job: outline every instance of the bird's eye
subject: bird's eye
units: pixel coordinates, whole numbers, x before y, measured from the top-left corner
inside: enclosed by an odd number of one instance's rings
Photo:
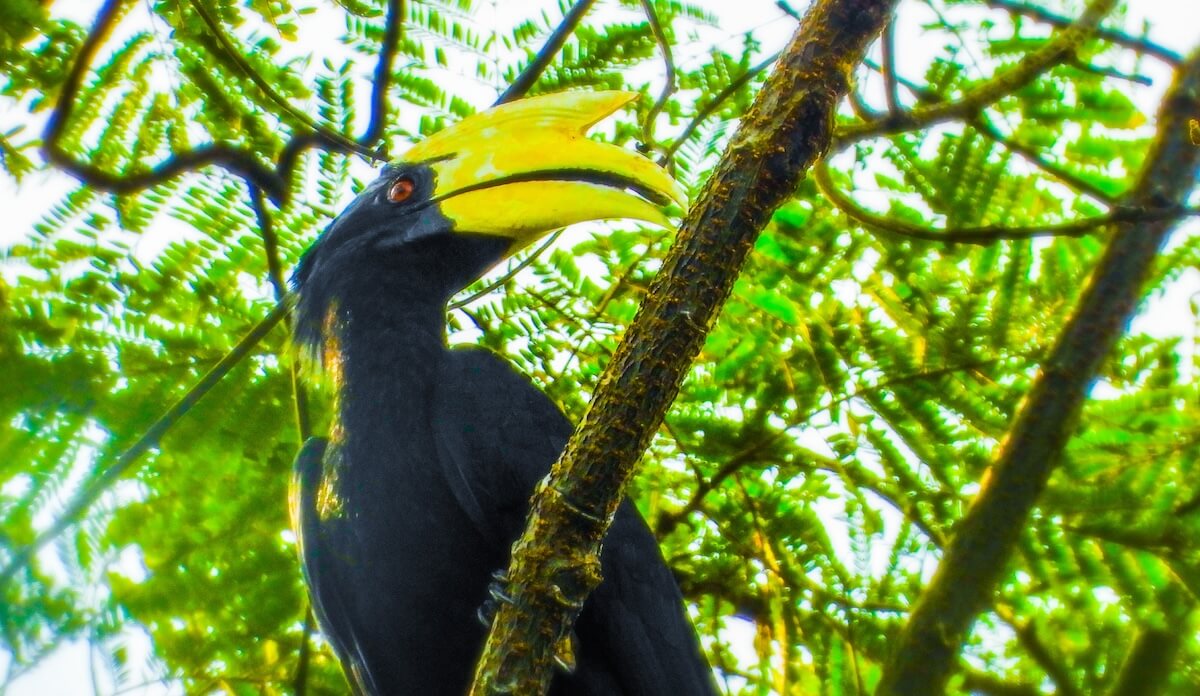
[[[410,177],[402,177],[397,179],[393,182],[388,190],[387,197],[390,202],[395,203],[400,203],[406,201],[415,192],[415,183]]]

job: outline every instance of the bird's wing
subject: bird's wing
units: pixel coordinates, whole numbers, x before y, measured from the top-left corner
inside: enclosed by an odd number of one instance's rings
[[[523,528],[531,493],[561,452],[574,428],[554,403],[506,362],[485,348],[452,349],[444,361],[431,419],[443,473],[456,499],[483,534],[507,546]]]
[[[714,696],[718,693],[713,674],[701,649],[694,629],[684,610],[684,600],[650,529],[633,504],[627,498],[621,505],[606,538],[601,555],[602,582],[589,597],[575,627],[581,644],[600,644],[602,648],[581,654],[581,663],[591,654],[599,653],[608,664],[621,688],[614,693],[665,696]],[[580,673],[590,668],[587,664],[580,664]]]
[[[314,615],[338,657],[356,692],[370,694],[379,693],[362,653],[350,617],[349,600],[341,595],[349,585],[345,581],[345,561],[339,554],[339,548],[345,548],[349,532],[344,519],[338,514],[335,484],[329,476],[339,449],[324,438],[311,437],[305,442],[295,461],[290,500],[290,511],[300,550],[303,571],[311,600]]]
[[[441,464],[457,499],[482,528],[507,547],[523,529],[531,493],[560,454],[574,428],[555,404],[506,362],[485,349],[455,349],[446,361],[433,412]],[[603,582],[589,598],[576,627],[582,647],[576,678],[591,683],[573,689],[568,678],[565,693],[587,693],[599,683],[620,682],[620,693],[679,695],[717,694],[712,675],[686,614],[678,586],[665,564],[655,538],[632,503],[625,501],[618,511],[602,551]]]

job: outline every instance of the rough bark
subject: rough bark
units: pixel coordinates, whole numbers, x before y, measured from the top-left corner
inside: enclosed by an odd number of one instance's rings
[[[656,430],[729,293],[757,236],[775,209],[792,194],[803,174],[830,146],[836,107],[847,92],[849,76],[890,17],[898,0],[819,0],[811,6],[686,219],[646,299],[602,377],[585,417],[549,476],[536,493],[527,529],[515,544],[509,574],[513,603],[500,606],[476,674],[472,694],[544,693],[551,677],[554,647],[568,631],[589,592],[599,583],[599,547],[637,462]]]
[[[1166,220],[1154,222],[1125,222],[1114,224],[1112,237],[1075,310],[1041,370],[979,492],[950,541],[937,570],[902,631],[884,673],[877,695],[942,693],[961,646],[977,614],[989,606],[1033,506],[1059,461],[1097,372],[1130,321],[1142,296],[1144,283],[1174,222]],[[1200,165],[1200,149],[1188,141],[1187,117],[1200,112],[1200,56],[1197,52],[1181,65],[1159,111],[1157,135],[1138,180],[1121,202],[1123,209],[1157,211],[1181,207],[1195,188]]]

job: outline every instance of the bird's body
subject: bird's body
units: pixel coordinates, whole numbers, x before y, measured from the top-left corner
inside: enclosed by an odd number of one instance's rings
[[[389,171],[348,209],[304,258],[296,273],[298,340],[320,353],[337,386],[335,422],[329,438],[309,441],[298,457],[295,516],[315,612],[357,691],[374,694],[463,694],[468,687],[487,631],[476,615],[487,600],[493,572],[507,568],[510,545],[522,530],[532,492],[563,448],[573,428],[554,404],[498,356],[478,348],[449,349],[444,339],[446,300],[512,250],[513,240],[502,235],[450,232],[437,208],[426,204],[410,213],[395,205],[397,181],[403,184],[401,202],[414,193],[432,199],[439,174],[421,164]],[[682,599],[651,534],[634,507],[626,501],[618,513],[602,553],[603,582],[587,602],[576,625],[576,669],[556,676],[551,694],[715,694],[711,675],[683,609]]]

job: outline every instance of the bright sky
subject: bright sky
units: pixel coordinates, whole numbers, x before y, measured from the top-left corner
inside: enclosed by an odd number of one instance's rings
[[[675,61],[683,67],[700,62],[712,43],[721,43],[727,50],[736,51],[744,33],[753,30],[764,56],[781,48],[794,30],[795,22],[780,11],[773,0],[696,0],[697,4],[708,6],[722,18],[718,28],[697,30],[695,42],[676,48]],[[42,696],[58,694],[84,694],[93,692],[93,666],[100,693],[113,693],[113,681],[103,666],[93,665],[85,644],[70,644],[57,651],[37,669],[16,681],[8,692],[10,696]],[[0,230],[0,249],[27,236],[35,221],[75,183],[69,178],[49,172],[29,176],[19,187],[6,177],[0,177],[0,209],[4,209],[8,224]],[[1200,44],[1200,11],[1193,0],[1137,0],[1128,14],[1131,20],[1126,26],[1137,27],[1145,20],[1151,27],[1150,35],[1158,42],[1185,54]],[[1200,302],[1200,271],[1190,268],[1180,279],[1163,290],[1134,322],[1134,330],[1160,335],[1192,335],[1196,331],[1188,305],[1192,301]],[[905,2],[902,7],[898,36],[899,72],[918,79],[931,58],[942,50],[941,42],[922,41],[921,23],[932,17],[923,3]],[[512,26],[514,17],[529,16],[531,6],[546,8],[548,16],[557,17],[557,1],[535,0],[518,3],[503,2],[479,3],[483,12],[492,14],[497,26]],[[1169,72],[1155,61],[1146,61],[1138,70],[1154,80],[1153,87],[1131,87],[1131,96],[1146,110],[1152,113],[1169,79]],[[129,642],[131,677],[125,683],[132,685],[143,675],[146,680],[154,680],[155,671],[140,667],[149,653],[148,639],[134,636]],[[97,4],[91,0],[58,0],[52,7],[55,15],[66,15],[88,24]],[[490,102],[495,93],[491,87],[465,76],[453,90],[477,99],[480,108]],[[27,121],[29,115],[7,102],[0,101],[0,131]],[[330,43],[342,29],[340,23],[310,23],[321,36],[306,37],[303,46],[313,45],[308,39]],[[179,688],[154,683],[120,693],[159,694],[180,692]],[[661,64],[646,65],[644,76],[657,89],[663,79]],[[153,233],[166,239],[177,230],[170,221],[163,221],[163,229]],[[14,269],[5,266],[0,251],[0,275],[11,281]],[[617,11],[602,2],[596,11],[609,14]],[[1197,234],[1198,224],[1176,234]],[[41,122],[25,124],[35,132],[41,128]],[[806,4],[801,0],[792,5],[802,12]],[[979,17],[1001,17],[998,13],[979,13]],[[0,668],[5,664],[5,656],[0,654]],[[746,632],[747,645],[753,633]]]

